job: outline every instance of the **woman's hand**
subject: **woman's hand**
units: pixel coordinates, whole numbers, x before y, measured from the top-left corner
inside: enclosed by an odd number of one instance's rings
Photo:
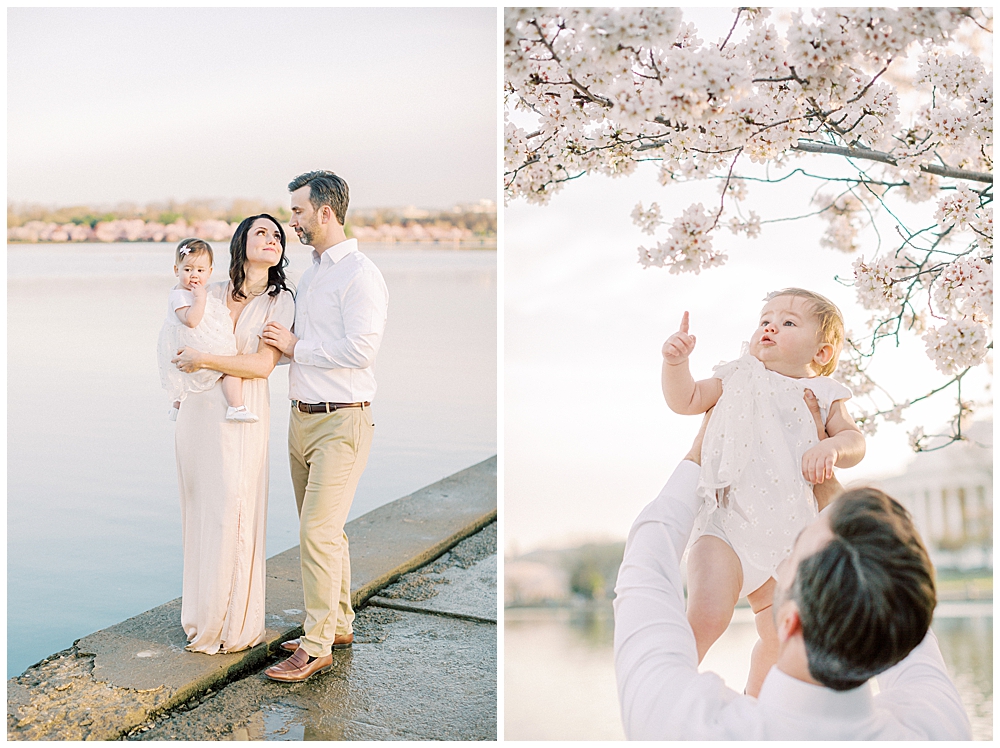
[[[194,348],[188,347],[184,347],[178,351],[176,357],[170,361],[176,364],[179,370],[186,373],[193,373],[203,368],[204,354]]]

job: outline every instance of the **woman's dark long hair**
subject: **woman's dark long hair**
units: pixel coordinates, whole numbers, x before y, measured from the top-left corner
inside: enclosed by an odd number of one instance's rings
[[[238,301],[247,298],[243,288],[246,278],[245,270],[247,237],[253,224],[257,219],[266,218],[277,226],[279,232],[282,251],[278,264],[269,268],[268,275],[268,294],[275,297],[283,290],[289,290],[284,271],[288,264],[288,260],[285,253],[286,237],[280,222],[269,214],[260,214],[245,218],[238,226],[230,242],[230,249],[231,259],[229,273],[233,287],[232,295],[234,300]]]

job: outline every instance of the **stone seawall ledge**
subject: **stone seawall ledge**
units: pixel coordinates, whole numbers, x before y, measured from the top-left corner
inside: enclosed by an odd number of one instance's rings
[[[244,652],[208,656],[183,650],[186,640],[180,624],[180,598],[80,639],[70,648],[49,657],[7,682],[8,740],[103,740],[119,738],[157,714],[173,708],[202,693],[220,687],[260,668],[284,641],[300,634],[304,618],[298,546],[267,559],[266,641]],[[496,461],[495,456],[357,518],[345,526],[351,543],[352,601],[356,608],[407,572],[422,567],[497,518]]]

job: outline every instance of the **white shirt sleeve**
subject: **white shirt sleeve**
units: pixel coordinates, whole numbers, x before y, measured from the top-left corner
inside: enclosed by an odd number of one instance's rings
[[[297,363],[325,368],[368,368],[373,364],[383,335],[387,313],[388,293],[384,282],[378,274],[364,269],[344,289],[342,304],[345,337],[337,340],[300,340],[295,344],[293,360]]]
[[[192,305],[194,301],[193,293],[184,289],[178,288],[171,290],[168,296],[168,304],[171,310],[175,312],[178,308],[188,307]]]
[[[658,497],[641,512],[630,532],[615,591],[615,665],[623,725],[627,739],[733,739],[726,723],[733,721],[721,713],[729,706],[734,706],[732,717],[740,716],[747,738],[755,734],[751,712],[756,701],[727,688],[720,677],[712,673],[699,674],[695,638],[685,615],[682,578],[679,564],[700,503],[695,493],[701,468],[693,462],[684,461],[676,470]]]
[[[902,661],[876,677],[880,691],[876,699],[880,706],[887,708],[902,722],[919,734],[933,740],[972,740],[971,725],[956,688],[950,679],[934,633],[929,629],[924,640]]]

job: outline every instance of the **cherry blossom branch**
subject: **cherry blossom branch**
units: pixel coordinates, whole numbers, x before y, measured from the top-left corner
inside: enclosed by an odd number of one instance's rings
[[[742,13],[749,8],[739,7],[737,11],[733,24],[723,42],[719,46],[719,52],[723,49],[729,41],[739,22]]]
[[[837,155],[866,160],[876,161],[895,166],[898,164],[897,159],[890,154],[869,149],[845,147],[802,140],[799,140],[797,144],[792,146],[793,150],[811,153],[817,153]],[[992,184],[994,179],[991,173],[975,172],[932,165],[919,165],[920,171],[942,177],[953,178]]]

